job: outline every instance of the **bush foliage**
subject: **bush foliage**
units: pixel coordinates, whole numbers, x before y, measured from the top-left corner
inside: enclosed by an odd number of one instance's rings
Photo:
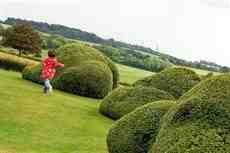
[[[65,91],[85,96],[97,98],[102,98],[106,96],[110,91],[117,86],[119,79],[119,74],[117,69],[115,65],[108,59],[95,49],[83,44],[68,44],[56,50],[57,57],[59,61],[65,64],[65,67],[61,69],[58,69],[57,74],[55,78],[52,82],[55,88],[61,89]],[[40,82],[40,80],[37,80],[39,72],[39,67],[41,73],[41,66],[25,70],[24,78],[37,82]],[[25,75],[30,74],[29,77]]]
[[[13,55],[5,53],[0,52],[0,68],[2,68],[8,70],[19,71],[19,72],[23,71],[24,68],[29,65],[35,65],[38,63],[36,62],[35,61],[23,58]]]
[[[109,131],[107,138],[107,142],[109,153],[147,153],[153,142],[154,142],[159,130],[161,117],[167,112],[169,108],[175,105],[175,101],[160,101],[152,103],[151,103],[136,109],[136,110],[130,113],[119,120],[115,123]]]
[[[188,153],[225,153],[229,152],[230,148],[230,135],[229,131],[230,127],[230,84],[230,76],[228,73],[227,75],[215,76],[202,82],[187,93],[179,99],[178,105],[169,110],[169,112],[165,115],[163,120],[163,124],[156,141],[151,150],[150,153],[163,153],[167,152]]]
[[[54,85],[56,88],[64,90],[68,92],[74,93],[80,95],[92,97],[97,98],[101,98],[105,97],[108,93],[108,92],[112,90],[113,86],[112,74],[111,71],[108,66],[103,63],[104,62],[94,61],[89,61],[91,62],[82,63],[82,66],[76,67],[71,67],[67,69],[57,77],[58,78],[54,80]]]
[[[134,86],[147,86],[154,87],[158,89],[163,90],[171,94],[176,98],[178,98],[188,91],[189,90],[195,85],[200,82],[200,77],[193,71],[189,69],[178,67],[174,68],[170,68],[165,70],[160,73],[156,74],[152,76],[149,76],[145,78],[134,83]]]
[[[151,102],[162,100],[174,100],[174,97],[172,96],[168,93],[155,88],[149,87],[144,87],[139,86],[135,87],[121,87],[115,90],[104,99],[101,103],[100,108],[100,112],[104,115],[109,117],[113,119],[118,119],[134,110],[136,108]]]
[[[43,84],[43,81],[40,76],[41,76],[41,70],[42,68],[40,64],[36,64],[38,65],[29,65],[24,68],[22,72],[22,75],[23,79],[26,79],[36,83]]]

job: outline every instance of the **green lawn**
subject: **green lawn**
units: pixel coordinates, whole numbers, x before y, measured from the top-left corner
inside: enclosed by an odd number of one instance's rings
[[[120,79],[121,77],[120,81],[122,82],[131,84],[138,80],[150,75],[152,75],[155,73],[147,71],[131,67],[119,64],[117,64],[117,66],[119,70],[120,74]]]
[[[212,71],[210,71],[204,70],[192,68],[189,68],[193,70],[198,74],[201,75],[205,75],[209,73]],[[216,72],[212,72],[212,73],[216,75],[220,74],[222,73]]]
[[[11,27],[10,25],[5,24],[0,24],[1,25],[4,27],[2,28],[6,28],[4,29]]]
[[[106,144],[106,135],[107,131],[111,126],[113,122],[99,114],[98,111],[99,101],[94,99],[86,98],[69,94],[63,92],[57,91],[50,95],[44,95],[41,91],[41,86],[21,79],[21,74],[14,72],[9,72],[4,70],[0,70],[0,118],[0,152],[9,153],[107,153]]]

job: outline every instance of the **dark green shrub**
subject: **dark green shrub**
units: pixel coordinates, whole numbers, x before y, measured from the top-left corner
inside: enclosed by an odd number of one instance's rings
[[[33,56],[36,58],[41,58],[42,56],[40,52],[38,53],[37,53]]]
[[[104,115],[109,117],[113,119],[118,119],[125,115],[129,113],[138,107],[142,106],[148,103],[161,100],[174,100],[173,96],[172,96],[164,91],[162,91],[158,89],[150,87],[144,87],[138,86],[136,87],[121,87],[115,90],[104,99],[101,103],[100,108],[100,112]]]
[[[180,98],[177,105],[168,111],[168,113],[164,115],[162,127],[157,138],[156,142],[151,149],[150,153],[207,153],[228,153],[230,150],[230,131],[229,133],[230,125],[230,75],[223,75],[219,76],[215,76],[202,82]]]
[[[61,89],[65,91],[85,96],[97,98],[102,98],[106,96],[113,88],[117,87],[119,79],[119,74],[117,69],[115,65],[110,60],[95,49],[89,46],[81,44],[68,44],[56,50],[58,60],[66,65],[63,69],[58,69],[57,74],[55,78],[52,82],[55,88]],[[40,82],[40,80],[35,80],[39,77],[33,75],[38,75],[37,71],[38,73],[39,66],[38,69],[29,69],[30,73],[27,72],[25,75],[32,73],[33,74],[28,76],[28,77],[24,76],[24,78],[37,82]],[[32,78],[29,77],[33,76]],[[40,71],[41,73],[41,68]]]
[[[8,70],[19,71],[19,72],[23,71],[24,68],[28,65],[32,65],[37,64],[37,62],[27,59],[23,58],[13,55],[5,53],[1,53],[0,51],[0,68],[2,68]]]
[[[97,50],[87,45],[82,44],[78,44],[74,43],[76,44],[69,44],[62,47],[57,50],[57,55],[61,62],[65,63],[65,66],[66,68],[71,67],[77,67],[78,65],[82,65],[82,63],[87,63],[87,61],[92,61],[90,60],[96,61],[100,61],[106,64],[110,69],[113,75],[112,80],[113,78],[112,86],[113,84],[113,88],[115,88],[118,86],[119,76],[119,72],[116,66],[112,61]]]
[[[106,57],[106,58],[108,65],[109,66],[111,71],[112,71],[113,77],[113,88],[117,88],[119,84],[120,77],[118,68],[117,67],[113,62],[113,61]]]
[[[158,89],[163,90],[171,94],[176,98],[178,98],[188,91],[189,90],[195,85],[200,82],[200,77],[193,71],[189,69],[177,67],[178,68],[170,68],[165,70],[160,73],[156,74],[152,76],[149,76],[145,78],[134,83],[134,86],[139,86],[139,85],[143,86],[147,86],[154,87]]]
[[[112,91],[112,83],[113,85],[112,75],[111,71],[107,65],[99,61],[90,61],[86,63],[82,63],[82,65],[77,67],[70,67],[67,69],[57,77],[58,78],[54,80],[54,85],[56,88],[64,90],[68,92],[74,93],[80,95],[92,97],[97,98],[101,98],[105,97],[108,93],[108,92]]]
[[[155,140],[156,137],[159,131],[161,118],[168,110],[168,109],[176,104],[174,101],[157,101],[159,102],[150,103],[138,108],[134,111],[128,114],[116,122],[109,131],[107,138],[107,142],[109,153],[147,153],[149,149]]]
[[[22,75],[23,79],[26,79],[36,83],[43,84],[43,82],[40,76],[41,76],[41,65],[39,64],[35,65],[30,65],[24,68],[23,73],[22,71]]]

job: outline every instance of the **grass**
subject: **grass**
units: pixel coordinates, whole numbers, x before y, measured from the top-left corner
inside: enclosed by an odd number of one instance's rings
[[[2,27],[6,29],[12,26],[5,24],[1,24],[0,22],[0,25],[4,26]]]
[[[0,70],[0,118],[0,152],[8,153],[107,153],[106,144],[106,136],[107,130],[111,127],[112,121],[101,115],[98,112],[99,101],[94,99],[86,98],[72,95],[58,91],[56,91],[50,95],[44,95],[41,91],[41,86],[21,79],[21,74],[14,72],[9,72],[4,70]]]
[[[126,83],[131,84],[138,80],[150,75],[154,74],[155,73],[151,72],[135,68],[119,64],[117,64],[120,74],[120,76],[121,80],[119,81]]]
[[[203,70],[194,68],[188,68],[194,71],[198,74],[201,75],[205,75],[209,73],[212,71]],[[212,72],[214,75],[222,74],[220,72]]]

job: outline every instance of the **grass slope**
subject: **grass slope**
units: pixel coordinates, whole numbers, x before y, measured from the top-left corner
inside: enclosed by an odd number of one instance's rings
[[[51,95],[43,95],[41,92],[41,86],[32,83],[21,79],[21,75],[18,73],[0,70],[0,117],[0,152],[4,152],[17,153],[21,152],[26,153],[100,153],[106,153],[107,151],[105,142],[107,130],[111,127],[112,121],[104,117],[97,112],[99,104],[97,100],[76,96],[57,91]]]
[[[146,71],[144,70],[131,67],[120,64],[117,64],[118,70],[119,68],[120,76],[120,81],[122,82],[131,84],[138,80],[150,75],[152,75],[155,73],[148,71]]]

